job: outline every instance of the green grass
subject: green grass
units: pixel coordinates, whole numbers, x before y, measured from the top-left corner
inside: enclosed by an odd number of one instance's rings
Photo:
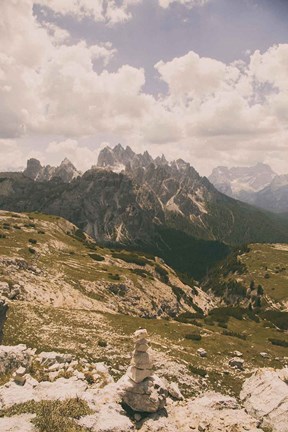
[[[264,289],[264,293],[277,302],[288,300],[288,250],[279,250],[274,245],[266,244],[254,244],[250,245],[251,251],[243,256],[242,260],[246,265],[248,270],[248,274],[245,278],[246,282],[248,277],[254,280],[256,285],[261,284]],[[268,274],[269,278],[264,276]]]
[[[27,413],[36,414],[36,417],[31,420],[39,432],[84,432],[88,430],[77,425],[74,420],[78,419],[82,416],[92,414],[92,412],[89,408],[86,402],[78,398],[74,399],[69,399],[62,401],[45,401],[35,402],[34,400],[20,404],[14,405],[12,407],[0,412],[0,417],[9,417]]]

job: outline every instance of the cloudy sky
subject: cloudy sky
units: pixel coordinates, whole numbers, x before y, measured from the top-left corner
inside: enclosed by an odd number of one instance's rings
[[[168,159],[182,158],[189,161],[203,175],[208,175],[216,165],[236,166],[253,164],[258,161],[269,163],[278,173],[288,173],[287,151],[288,139],[288,0],[0,0],[0,170],[18,169],[24,166],[28,157],[37,157],[42,163],[59,164],[66,155],[79,169],[84,170],[96,163],[99,149],[108,144],[113,146],[119,142],[141,152],[146,149],[154,156],[164,153]]]

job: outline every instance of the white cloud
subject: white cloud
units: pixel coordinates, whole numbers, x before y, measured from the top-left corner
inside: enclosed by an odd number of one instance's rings
[[[46,150],[46,154],[42,154],[42,159],[44,163],[53,163],[58,166],[62,160],[66,157],[77,167],[75,168],[82,170],[83,172],[92,166],[92,165],[97,163],[98,153],[99,155],[99,149],[95,150],[92,150],[88,147],[84,145],[80,145],[77,140],[68,139],[63,141],[54,141],[49,143]]]
[[[174,3],[178,3],[191,8],[197,6],[203,6],[209,2],[211,0],[159,0],[159,4],[161,7],[166,9],[167,8],[172,4]]]
[[[167,84],[168,92],[156,97],[144,92],[145,70],[125,64],[113,72],[107,70],[106,66],[116,52],[109,43],[90,46],[84,41],[73,43],[69,35],[53,24],[39,23],[33,13],[33,0],[13,0],[0,3],[0,133],[1,145],[14,138],[36,134],[43,137],[56,136],[62,138],[52,138],[45,157],[72,155],[73,162],[82,168],[96,158],[96,152],[82,143],[83,137],[97,138],[97,142],[115,138],[139,149],[148,148],[173,155],[186,157],[194,163],[198,160],[205,171],[217,158],[233,160],[242,152],[243,160],[250,153],[253,159],[265,149],[266,156],[273,153],[273,163],[287,145],[288,79],[287,70],[288,44],[277,45],[262,53],[255,51],[246,62],[240,61],[227,64],[211,58],[203,57],[192,51],[181,57],[158,62],[155,66],[161,80]],[[72,5],[78,7],[82,2],[50,1],[63,12]],[[20,144],[14,148],[5,146],[8,155],[15,154],[15,165],[21,158]],[[110,3],[110,7],[123,6],[126,11],[139,0],[128,0],[124,2]],[[103,70],[96,73],[95,62],[102,62]],[[86,8],[96,4],[87,0]],[[80,9],[85,14],[86,9]]]
[[[23,162],[25,158],[22,150],[18,145],[16,141],[10,140],[0,139],[0,171],[19,169],[18,168],[23,166]]]
[[[47,7],[57,14],[74,16],[76,19],[80,20],[86,17],[90,17],[97,22],[105,22],[111,24],[122,23],[132,19],[131,7],[143,1],[141,0],[120,0],[122,1],[114,0],[35,0],[35,4]]]

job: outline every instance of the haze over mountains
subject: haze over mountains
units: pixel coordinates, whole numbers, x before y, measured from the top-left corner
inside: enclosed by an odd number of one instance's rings
[[[229,196],[261,208],[277,213],[283,213],[288,211],[288,175],[277,175],[268,164],[259,163],[254,166],[248,167],[234,167],[230,168],[223,166],[216,167],[209,177],[210,182],[221,192]]]

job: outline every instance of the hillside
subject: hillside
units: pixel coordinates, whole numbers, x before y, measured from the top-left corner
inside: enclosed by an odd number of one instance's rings
[[[207,292],[212,292],[221,299],[223,305],[236,305],[243,306],[263,316],[269,317],[275,324],[287,329],[288,315],[288,245],[283,244],[251,244],[241,249],[237,249],[224,261],[213,269],[203,283],[203,287]]]
[[[90,238],[72,224],[60,218],[38,214],[21,214],[0,212],[0,263],[2,286],[5,291],[5,281],[9,286],[8,290],[13,291],[15,284],[19,292],[15,297],[27,302],[35,300],[38,304],[69,308],[75,308],[111,312],[119,312],[146,317],[161,317],[175,316],[184,311],[194,312],[193,302],[206,310],[207,306],[206,296],[181,282],[174,271],[163,263],[161,259],[125,251],[114,251],[100,247]]]
[[[146,327],[151,335],[152,347],[157,351],[157,366],[161,375],[178,382],[185,395],[194,395],[205,389],[219,389],[228,394],[238,395],[241,385],[255,367],[270,366],[279,368],[285,365],[287,336],[276,329],[266,318],[252,319],[244,314],[240,317],[233,313],[233,307],[226,312],[225,327],[217,312],[219,303],[213,295],[204,293],[198,286],[191,287],[183,284],[172,270],[158,258],[126,251],[118,251],[100,247],[70,223],[60,218],[38,214],[21,214],[1,212],[0,264],[1,276],[1,290],[9,306],[8,318],[4,328],[4,345],[23,343],[40,351],[65,351],[77,356],[87,356],[95,361],[104,361],[110,366],[113,377],[119,377],[129,361],[130,334],[139,327]],[[245,366],[242,371],[229,367],[229,361],[236,351],[241,351]],[[200,348],[206,349],[207,357],[203,358],[196,352]],[[283,345],[273,344],[270,340],[281,340]],[[267,352],[264,358],[261,352]]]

